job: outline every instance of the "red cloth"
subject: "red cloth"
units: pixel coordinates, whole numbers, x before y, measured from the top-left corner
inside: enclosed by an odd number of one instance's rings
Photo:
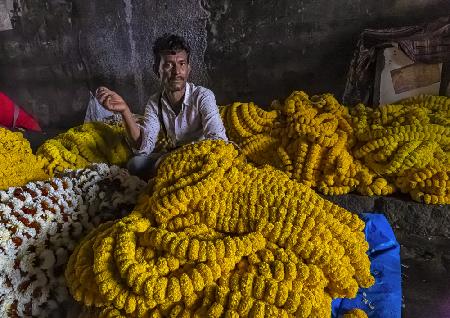
[[[41,132],[42,131],[37,121],[20,107],[15,105],[13,101],[6,95],[0,91],[0,124],[8,128],[22,128],[30,130],[35,131]],[[15,107],[18,107],[18,116],[14,126],[14,119]]]

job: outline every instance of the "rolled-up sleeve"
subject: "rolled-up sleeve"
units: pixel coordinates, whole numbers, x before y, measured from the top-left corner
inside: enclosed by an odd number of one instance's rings
[[[203,137],[206,139],[220,139],[228,141],[223,123],[221,119],[219,111],[217,106],[215,97],[212,91],[206,88],[199,96],[199,108],[201,116],[203,128]]]
[[[142,125],[140,125],[141,133],[141,145],[139,149],[133,149],[134,154],[143,154],[147,155],[151,153],[154,149],[156,144],[158,135],[160,130],[160,124],[159,122],[157,105],[151,100],[147,105],[145,109],[144,116],[144,120]]]

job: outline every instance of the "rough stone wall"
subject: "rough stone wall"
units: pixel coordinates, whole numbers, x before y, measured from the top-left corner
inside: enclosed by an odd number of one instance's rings
[[[149,96],[158,86],[158,81],[152,70],[153,60],[152,49],[153,41],[164,33],[176,33],[184,36],[191,45],[192,52],[191,56],[192,70],[191,79],[200,85],[205,85],[207,81],[207,72],[203,57],[206,46],[206,14],[201,8],[197,0],[179,1],[150,1],[140,0],[104,1],[89,1],[79,0],[75,2],[80,13],[80,35],[81,56],[86,66],[90,80],[88,84],[92,87],[102,84],[110,85],[121,93],[135,111],[141,111]]]
[[[365,28],[382,28],[415,24],[421,23],[450,12],[450,1],[424,0],[376,0],[364,1],[356,0],[342,1],[308,0],[295,1],[291,0],[255,0],[249,1],[209,0],[203,5],[211,12],[208,27],[208,46],[205,57],[212,80],[212,87],[218,96],[218,100],[226,103],[236,100],[252,100],[262,105],[268,105],[274,99],[279,98],[283,99],[295,89],[303,89],[311,93],[333,92],[339,99],[343,92],[348,67],[360,32]]]
[[[99,85],[106,85],[118,91],[136,112],[141,112],[149,96],[158,86],[158,81],[152,70],[152,44],[157,37],[167,32],[181,34],[187,38],[192,48],[192,67],[191,80],[201,85],[206,85],[208,81],[208,74],[204,60],[207,34],[206,27],[207,15],[197,0],[174,1],[123,0],[119,1],[51,0],[41,1],[23,0],[21,4],[23,11],[21,26],[15,30],[0,32],[0,90],[4,91],[20,105],[37,116],[43,127],[66,128],[78,124],[83,120],[89,96],[89,90],[93,90]]]
[[[4,91],[17,103],[37,116],[43,127],[54,126],[64,127],[66,122],[72,124],[81,120],[81,115],[86,105],[86,79],[85,72],[77,51],[77,33],[74,27],[73,16],[74,7],[70,1],[36,1],[28,0],[21,2],[22,15],[21,24],[14,30],[0,32],[0,90]]]
[[[450,238],[450,205],[428,205],[412,201],[408,195],[396,194],[396,197],[391,196],[387,197],[376,196],[372,197],[352,194],[337,196],[324,196],[325,198],[350,211],[356,213],[381,213],[385,215],[394,229],[410,235],[435,236]]]
[[[175,32],[187,37],[193,49],[192,62],[193,66],[192,81],[212,88],[216,94],[218,103],[223,104],[238,100],[253,100],[263,106],[275,98],[284,98],[294,89],[304,89],[311,93],[334,92],[339,98],[343,90],[348,65],[358,36],[363,28],[397,26],[428,21],[450,12],[450,2],[446,0],[350,0],[346,1],[310,0],[249,1],[215,0],[158,1],[142,0],[98,0],[94,1],[76,0],[18,0],[22,9],[22,25],[14,30],[0,32],[0,90],[4,91],[18,103],[37,116],[45,128],[66,128],[82,122],[88,98],[88,90],[102,84],[107,85],[121,93],[136,112],[141,112],[150,93],[157,88],[158,82],[151,70],[153,61],[151,49],[153,41],[165,32]]]

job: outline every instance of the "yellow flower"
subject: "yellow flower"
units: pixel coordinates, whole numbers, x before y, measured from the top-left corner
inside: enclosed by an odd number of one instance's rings
[[[24,138],[20,132],[12,132],[4,128],[0,128],[0,190],[3,190],[12,187],[22,186],[32,181],[45,180],[49,178],[43,169],[44,164],[47,164],[47,161],[33,155],[29,142]]]
[[[84,168],[93,163],[100,162],[104,162],[116,165],[124,165],[131,156],[131,151],[125,140],[125,130],[122,126],[104,124],[100,122],[91,122],[72,128],[65,132],[43,143],[37,150],[37,156],[46,161],[44,168],[51,176],[58,172],[62,172],[66,169],[77,169]]]
[[[364,224],[357,216],[321,198],[305,185],[292,180],[281,172],[269,167],[257,169],[246,162],[235,150],[233,146],[222,141],[205,141],[183,147],[167,157],[148,191],[150,198],[139,203],[137,210],[117,222],[100,227],[84,239],[69,260],[66,276],[70,291],[80,301],[109,309],[108,313],[139,316],[154,315],[210,316],[263,315],[287,317],[305,312],[324,316],[331,314],[331,297],[352,297],[360,286],[368,287],[373,281],[370,271],[370,262],[366,253],[368,247],[362,232]],[[174,193],[183,190],[186,195],[186,202],[180,202]],[[208,173],[195,175],[203,165]],[[192,170],[192,160],[203,163]]]
[[[343,318],[366,318],[368,317],[366,313],[363,310],[359,309],[353,309],[347,312],[343,315]]]

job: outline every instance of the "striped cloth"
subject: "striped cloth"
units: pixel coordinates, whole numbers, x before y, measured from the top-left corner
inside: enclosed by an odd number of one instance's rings
[[[379,30],[371,29],[365,29],[360,36],[354,55],[352,59],[342,100],[345,105],[351,106],[361,102],[366,104],[370,104],[370,98],[372,94],[376,63],[377,49],[382,49],[391,46],[393,42],[397,42],[399,47],[413,62],[434,63],[450,62],[450,16],[438,19],[432,23],[396,28],[383,29]]]

